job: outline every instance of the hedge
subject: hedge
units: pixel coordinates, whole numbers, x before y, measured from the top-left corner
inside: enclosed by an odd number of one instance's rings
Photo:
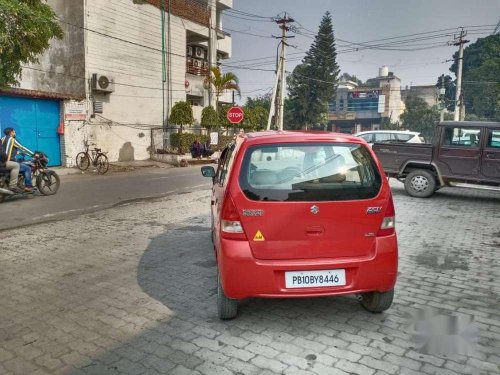
[[[210,139],[210,135],[204,135],[189,133],[175,133],[170,135],[170,143],[172,148],[177,150],[178,152],[182,154],[190,152],[191,146],[195,140],[199,140],[201,143],[205,143]],[[214,151],[219,151],[225,148],[234,138],[234,136],[229,136],[219,135],[219,142],[217,146],[212,145]]]

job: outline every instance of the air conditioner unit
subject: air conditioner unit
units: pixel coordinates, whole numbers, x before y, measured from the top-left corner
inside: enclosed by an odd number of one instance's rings
[[[187,63],[188,65],[192,65],[193,63],[193,59],[189,57],[187,59]]]
[[[202,61],[197,59],[194,59],[194,67],[197,68],[201,68],[202,64]]]
[[[204,58],[204,49],[201,47],[196,47],[196,57],[199,58]]]
[[[209,65],[208,61],[204,61],[203,64],[203,69],[209,69]]]
[[[193,47],[191,46],[187,46],[187,56],[192,56],[193,54]]]
[[[114,78],[107,76],[94,73],[92,76],[92,89],[95,91],[99,91],[108,93],[113,92],[114,92]]]

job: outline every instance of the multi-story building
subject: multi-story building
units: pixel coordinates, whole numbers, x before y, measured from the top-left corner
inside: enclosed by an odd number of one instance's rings
[[[403,89],[401,91],[402,100],[405,101],[408,96],[416,96],[421,98],[431,107],[439,105],[439,90],[436,85],[423,85],[421,86],[407,86]]]
[[[341,81],[336,92],[336,101],[329,104],[329,128],[333,131],[347,133],[354,133],[365,130],[370,130],[379,129],[383,119],[389,119],[393,122],[399,121],[399,117],[403,111],[401,99],[401,80],[397,77],[385,67],[379,68],[379,76],[375,78],[378,82],[378,86],[374,87],[360,87],[357,83],[350,81]]]
[[[231,57],[231,36],[222,30],[221,14],[232,7],[232,0],[47,0],[48,4],[53,8],[64,32],[63,40],[53,40],[49,49],[41,56],[38,64],[26,66],[23,70],[19,86],[0,93],[0,128],[13,126],[26,146],[47,152],[52,165],[73,165],[76,154],[84,148],[84,141],[97,144],[108,153],[110,161],[148,159],[152,145],[151,128],[164,126],[171,108],[179,100],[189,100],[193,105],[194,118],[199,122],[202,108],[214,103],[215,99],[205,79],[209,73],[209,67],[217,64],[217,60]],[[229,93],[221,98],[221,102],[231,102]]]

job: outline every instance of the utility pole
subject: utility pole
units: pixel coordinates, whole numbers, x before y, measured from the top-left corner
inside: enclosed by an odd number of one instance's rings
[[[492,34],[493,35],[494,35],[500,32],[500,21],[499,21],[496,26]]]
[[[276,81],[274,86],[273,95],[271,102],[271,107],[268,119],[267,130],[270,130],[271,121],[273,114],[275,117],[275,123],[279,131],[283,130],[284,107],[285,91],[285,74],[286,70],[285,68],[286,64],[285,47],[289,44],[285,43],[288,38],[292,38],[295,36],[287,36],[285,33],[291,29],[287,25],[295,20],[291,18],[285,13],[283,18],[278,19],[274,22],[278,24],[282,31],[281,37],[274,37],[280,39],[281,49],[276,75]],[[279,91],[279,97],[277,96]]]
[[[454,108],[454,121],[460,121],[460,106],[461,96],[462,71],[463,59],[463,49],[464,44],[470,42],[463,38],[467,35],[466,31],[462,28],[459,35],[457,40],[452,44],[459,47],[459,54],[457,64],[458,65],[457,72],[457,83],[455,99]]]
[[[439,100],[441,108],[440,109],[440,122],[443,122],[444,120],[444,114],[446,106],[446,100],[445,102],[446,89],[444,83],[444,75],[445,74],[441,75],[441,79],[439,93]]]
[[[168,118],[166,121],[165,110],[165,84],[167,79],[166,66],[166,61],[165,38],[165,5],[164,0],[161,1],[161,6],[160,10],[161,16],[162,50],[162,126],[165,132],[168,125]]]

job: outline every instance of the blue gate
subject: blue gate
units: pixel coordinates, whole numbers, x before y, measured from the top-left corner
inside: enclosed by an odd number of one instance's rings
[[[49,158],[49,165],[53,166],[61,164],[60,141],[57,131],[60,120],[60,106],[59,101],[55,100],[36,99],[30,98],[6,96],[0,96],[0,127],[3,135],[3,130],[7,127],[13,127],[16,131],[18,140],[32,151],[36,150],[41,151],[47,154]]]

